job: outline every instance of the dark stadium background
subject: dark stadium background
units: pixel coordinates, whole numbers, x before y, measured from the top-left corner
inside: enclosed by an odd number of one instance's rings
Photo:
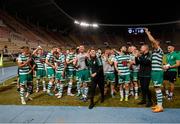
[[[97,122],[114,123],[120,122],[153,123],[167,123],[171,122],[175,123],[180,122],[180,119],[178,115],[180,115],[180,78],[177,78],[175,86],[175,99],[171,102],[166,99],[163,104],[165,111],[161,114],[153,114],[149,108],[137,104],[140,100],[137,101],[133,99],[129,100],[129,102],[119,102],[118,91],[117,94],[117,98],[112,99],[108,96],[104,103],[97,103],[97,106],[102,106],[96,108],[92,111],[87,111],[88,102],[83,102],[75,97],[64,95],[61,102],[55,96],[51,98],[43,92],[32,94],[34,99],[33,101],[28,101],[28,106],[19,106],[21,104],[17,90],[17,76],[17,65],[16,60],[21,50],[22,46],[28,46],[32,51],[41,45],[46,54],[54,46],[62,48],[63,53],[68,49],[79,46],[80,44],[85,46],[87,51],[92,46],[103,49],[109,46],[118,50],[123,45],[127,46],[134,45],[139,49],[143,43],[147,44],[151,47],[149,40],[145,34],[146,33],[128,33],[128,29],[133,28],[141,28],[146,27],[141,25],[135,26],[123,26],[129,24],[147,24],[147,26],[155,38],[161,39],[161,47],[166,54],[168,43],[172,43],[176,46],[176,51],[180,52],[180,12],[179,1],[167,0],[99,0],[0,0],[0,60],[3,65],[0,69],[0,109],[2,114],[0,116],[0,122],[7,123],[41,122],[43,123],[54,122],[59,123],[72,122],[76,119],[77,123],[88,121],[92,123],[97,119]],[[112,26],[106,26],[99,25],[99,28],[83,27],[74,23],[75,20],[82,21],[86,21],[89,23],[107,24]],[[151,84],[150,89],[151,89],[154,103],[156,100],[153,85]],[[179,23],[168,24],[164,25],[163,22],[170,23],[175,21]],[[150,25],[158,22],[161,25]],[[99,100],[98,94],[94,99]],[[117,24],[122,25],[120,26],[113,26]],[[73,107],[66,107],[68,106],[75,106]],[[109,108],[103,109],[106,107],[111,107]]]
[[[79,0],[0,0],[0,7],[2,11],[7,12],[11,16],[17,19],[21,19],[24,24],[33,25],[38,29],[43,27],[43,30],[47,30],[53,32],[57,36],[61,38],[62,36],[66,37],[70,37],[70,34],[74,35],[79,36],[80,42],[84,43],[86,39],[89,40],[91,46],[91,41],[87,37],[91,37],[92,34],[95,34],[96,36],[107,37],[102,39],[102,45],[108,39],[110,43],[112,38],[116,36],[123,38],[125,43],[133,42],[130,44],[139,45],[143,41],[148,42],[148,41],[144,34],[133,35],[128,33],[128,28],[131,28],[132,26],[102,26],[96,29],[92,28],[83,28],[78,25],[73,24],[75,19],[81,21],[86,21],[90,23],[96,22],[99,24],[146,24],[166,22],[176,21],[180,19],[180,9],[179,5],[177,1],[159,1],[155,0],[147,1],[134,1],[130,0],[122,1],[115,1],[85,0],[87,1]],[[163,25],[147,26],[152,32],[155,37],[162,40],[166,45],[166,41],[170,41],[173,43],[178,44],[176,49],[180,49],[179,43],[180,37],[180,26],[177,22],[173,24]],[[70,40],[68,46],[74,40]],[[86,38],[81,38],[81,36],[87,36]],[[133,28],[140,27],[134,25]],[[164,47],[164,51],[167,46]]]

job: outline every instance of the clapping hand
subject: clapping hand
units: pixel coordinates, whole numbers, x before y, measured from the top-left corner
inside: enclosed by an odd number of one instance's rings
[[[90,77],[93,77],[93,79],[96,75],[96,73],[94,73],[90,75],[92,76]]]

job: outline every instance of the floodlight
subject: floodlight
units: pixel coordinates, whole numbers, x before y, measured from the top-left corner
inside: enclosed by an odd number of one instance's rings
[[[94,23],[93,22],[92,27],[98,28],[96,27],[99,27],[98,24]]]
[[[74,23],[76,24],[80,24],[79,21],[75,20]]]

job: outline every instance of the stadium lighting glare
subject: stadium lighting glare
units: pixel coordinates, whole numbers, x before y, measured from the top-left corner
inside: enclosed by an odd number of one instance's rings
[[[81,26],[85,27],[89,27],[91,25],[85,22],[81,22],[80,25]]]
[[[92,23],[92,24],[82,21],[81,22],[76,20],[75,19],[74,23],[83,27],[89,27],[98,28],[100,26],[96,23]]]
[[[75,20],[74,23],[76,24],[80,24],[79,21]]]
[[[96,28],[99,27],[98,24],[94,23],[93,25],[92,23],[92,27]]]

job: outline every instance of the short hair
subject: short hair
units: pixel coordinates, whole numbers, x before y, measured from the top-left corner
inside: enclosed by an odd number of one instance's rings
[[[70,49],[70,50],[74,50],[77,49],[73,47],[71,48]]]
[[[130,47],[137,47],[135,45],[131,45]]]
[[[107,49],[110,50],[111,48],[112,47],[108,46],[106,47],[106,51]]]
[[[124,44],[121,48],[125,47],[126,48],[127,48]]]
[[[146,44],[141,45],[144,46],[149,50],[149,46]]]
[[[77,47],[83,47],[81,46],[86,47],[84,45],[80,45]]]
[[[57,48],[57,46],[52,46],[52,49]]]
[[[93,47],[92,46],[89,50],[89,51],[94,50],[96,49]]]
[[[63,49],[60,47],[56,47],[61,50]]]
[[[23,46],[19,49],[29,49],[29,47],[27,46]]]
[[[175,45],[171,43],[169,43],[168,46],[176,47],[175,46]]]

